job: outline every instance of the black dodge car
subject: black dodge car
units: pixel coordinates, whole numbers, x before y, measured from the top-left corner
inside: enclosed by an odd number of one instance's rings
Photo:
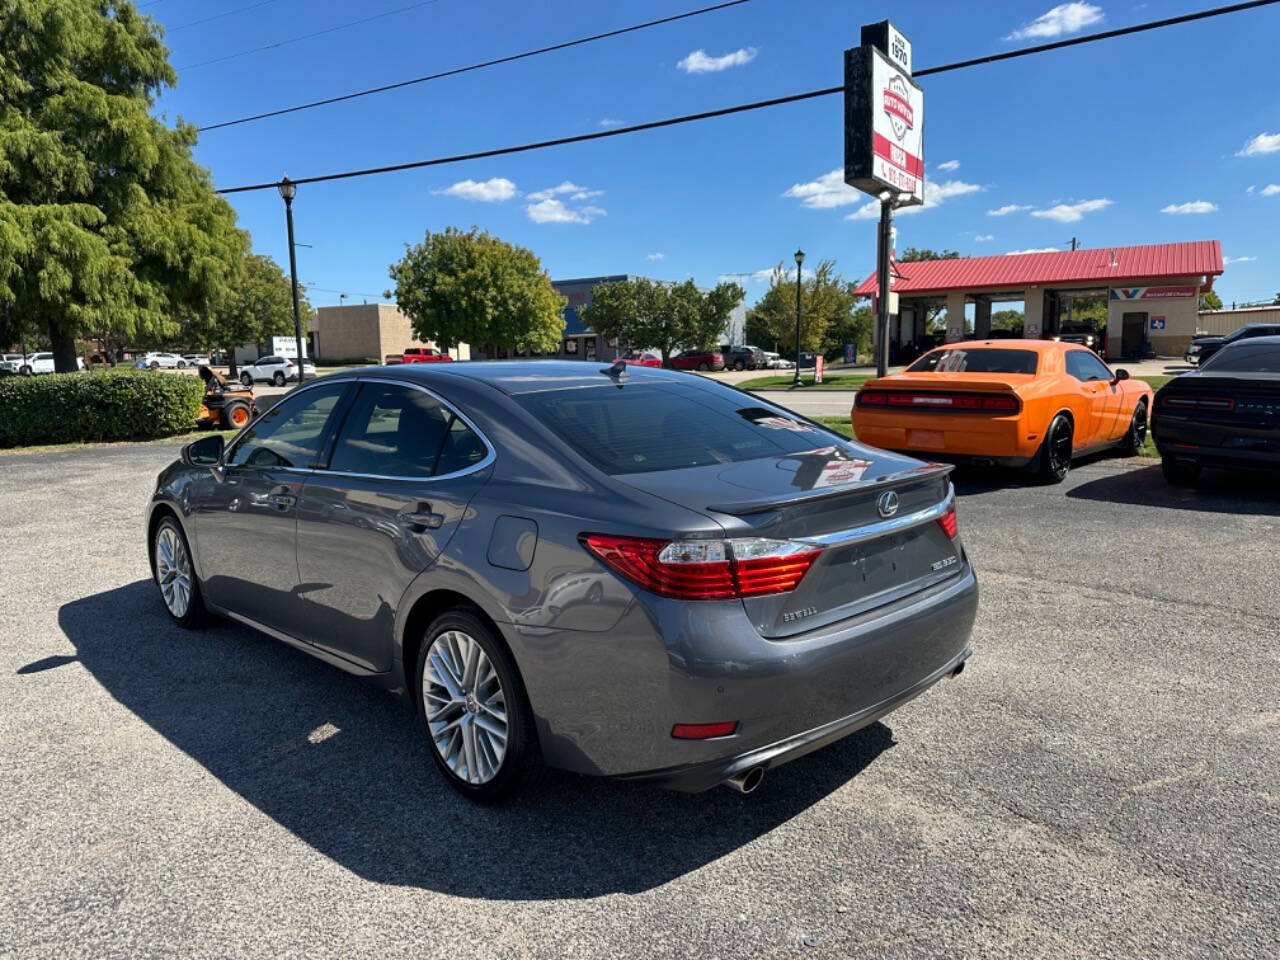
[[[1167,481],[1176,485],[1194,484],[1203,466],[1243,469],[1280,470],[1280,336],[1244,337],[1221,348],[1196,371],[1172,379],[1155,394],[1152,433]]]
[[[1280,335],[1280,323],[1256,323],[1246,325],[1225,336],[1208,335],[1195,337],[1191,340],[1184,358],[1188,364],[1203,364],[1218,351],[1228,344],[1255,337]]]

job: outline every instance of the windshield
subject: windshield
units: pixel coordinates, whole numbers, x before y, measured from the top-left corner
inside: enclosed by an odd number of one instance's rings
[[[620,389],[611,386],[551,390],[518,395],[513,398],[567,445],[602,471],[614,475],[670,470],[794,454],[843,443],[843,439],[815,424],[798,419],[778,409],[757,405],[750,397],[733,390],[682,385],[632,383]]]
[[[969,350],[946,348],[930,352],[909,367],[908,372],[1036,374],[1038,360],[1038,352],[1030,350],[997,348],[986,348]]]
[[[1246,341],[1221,350],[1204,362],[1201,369],[1224,373],[1280,373],[1280,340],[1272,342]]]

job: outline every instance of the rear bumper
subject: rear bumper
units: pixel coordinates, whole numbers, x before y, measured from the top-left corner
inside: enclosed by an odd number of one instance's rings
[[[828,723],[736,755],[707,762],[622,776],[617,779],[643,781],[681,792],[701,792],[723,783],[730,778],[757,767],[771,769],[818,750],[871,724],[923,693],[942,679],[958,674],[973,651],[966,647],[948,662],[910,687],[880,702]]]
[[[1280,470],[1280,428],[1253,428],[1241,427],[1228,430],[1220,425],[1199,423],[1165,415],[1158,420],[1153,429],[1153,440],[1161,456],[1211,467],[1254,470]]]
[[[852,425],[859,441],[885,449],[910,452],[925,458],[973,458],[1016,465],[1028,463],[1037,453],[1042,438],[1037,433],[1031,438],[1019,416],[991,417],[976,415],[951,415],[947,416],[871,413],[855,408],[852,414]]]

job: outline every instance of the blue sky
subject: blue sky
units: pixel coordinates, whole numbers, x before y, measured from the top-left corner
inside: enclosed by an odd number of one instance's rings
[[[967,256],[1066,246],[1073,235],[1086,247],[1217,238],[1231,261],[1216,286],[1225,301],[1269,298],[1280,289],[1280,88],[1274,78],[1280,6],[925,79],[925,147],[931,204],[898,220],[898,245],[957,249]],[[502,158],[302,187],[295,205],[299,271],[316,305],[377,297],[388,285],[387,266],[428,230],[477,225],[536,252],[554,278],[629,273],[712,284],[721,276],[741,274],[751,302],[766,289],[768,269],[803,246],[811,262],[830,257],[849,280],[867,275],[874,266],[875,226],[862,196],[842,187],[842,97],[836,96],[696,124]],[[557,53],[363,99],[202,134],[196,152],[220,187],[415,160],[633,123],[839,84],[844,48],[857,44],[860,24],[888,16],[911,39],[916,68],[1202,8],[1213,1],[1135,4],[1026,2],[854,4],[829,0],[754,0],[736,8]],[[163,25],[180,82],[156,106],[161,114],[201,125],[415,76],[691,9],[700,1],[642,3],[370,0],[360,5],[328,0],[159,0],[144,8]],[[273,191],[231,197],[258,250],[288,264],[281,200]],[[214,63],[201,63],[367,17],[368,23]]]

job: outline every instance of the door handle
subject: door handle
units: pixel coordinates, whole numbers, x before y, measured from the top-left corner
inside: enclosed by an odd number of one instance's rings
[[[437,513],[432,510],[431,504],[424,502],[419,502],[414,510],[399,514],[400,521],[419,532],[423,529],[439,529],[443,524],[445,518],[443,514]]]

